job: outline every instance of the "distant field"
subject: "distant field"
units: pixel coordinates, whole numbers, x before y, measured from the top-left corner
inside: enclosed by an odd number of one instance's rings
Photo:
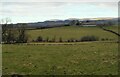
[[[41,29],[37,30],[28,30],[27,32],[29,35],[30,39],[28,40],[32,40],[35,39],[39,36],[42,36],[44,40],[45,39],[46,39],[48,36],[50,40],[51,39],[55,37],[57,41],[58,39],[59,41],[60,36],[63,40],[67,40],[72,38],[75,39],[79,39],[84,36],[91,35],[93,35],[99,37],[100,39],[105,38],[107,38],[113,40],[113,41],[118,39],[119,38],[115,35],[111,33],[107,32],[103,30],[98,27],[85,27],[73,26],[70,26],[66,27],[59,27],[55,28],[43,29],[39,30]],[[111,27],[107,27],[105,28],[111,29],[117,32],[118,30],[117,26],[113,26]]]
[[[118,29],[120,29],[120,27],[116,26],[108,26],[104,28],[114,31],[118,33]]]
[[[3,75],[8,74],[21,74],[26,75],[24,74],[41,75],[39,74],[44,75],[66,75],[64,74],[71,75],[86,75],[84,74],[91,75],[91,74],[98,75],[114,75],[118,74],[117,56],[118,52],[118,43],[110,43],[88,42],[82,42],[84,43],[80,43],[77,45],[3,45]]]

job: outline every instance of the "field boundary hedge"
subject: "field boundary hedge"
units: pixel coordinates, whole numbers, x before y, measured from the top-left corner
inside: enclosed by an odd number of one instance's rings
[[[111,30],[103,28],[102,26],[101,29],[104,29],[102,30],[107,31],[116,35],[120,37],[120,34]]]
[[[86,45],[87,43],[119,43],[117,41],[95,41],[94,42],[92,41],[92,42],[79,42],[79,43],[73,43],[71,42],[71,43],[16,43],[16,44],[9,44],[9,45],[33,45],[34,46],[34,45]],[[4,45],[4,44],[3,44]],[[8,44],[7,45],[8,45]]]

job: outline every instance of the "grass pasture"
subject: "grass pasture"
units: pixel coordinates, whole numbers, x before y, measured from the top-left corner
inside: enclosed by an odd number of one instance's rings
[[[116,43],[101,43],[93,42],[95,43],[90,42],[86,42],[84,43],[80,43],[77,45],[3,45],[3,74],[23,74],[42,75],[66,75],[64,74],[71,75],[83,75],[87,74],[92,75],[90,74],[101,75],[110,75],[108,74],[116,75],[118,70],[117,60],[118,48],[118,44]]]
[[[51,43],[44,42],[40,43],[35,43],[31,42],[26,44],[3,44],[2,47],[2,54],[3,64],[2,71],[3,75],[13,75],[11,74],[30,75],[117,75],[118,73],[118,43],[115,41],[119,40],[117,36],[113,34],[103,30],[97,27],[86,27],[70,26],[66,26],[68,27],[52,28],[48,29],[44,29],[38,30],[39,29],[33,30],[28,30],[27,33],[28,33],[30,37],[29,40],[31,40],[35,39],[39,36],[42,36],[44,39],[48,37],[51,39],[55,36],[57,41],[60,38],[58,37],[62,37],[63,40],[67,40],[72,38],[79,39],[84,36],[89,35],[93,35],[99,37],[100,39],[104,38],[113,39],[111,40],[104,41],[88,42],[69,42],[55,43],[57,42]],[[112,26],[113,27],[105,27],[116,31],[117,31],[117,28]]]
[[[80,39],[81,37],[91,35],[89,36],[93,35],[96,36],[100,38],[100,40],[103,38],[107,39],[106,38],[110,39],[114,41],[115,41],[119,38],[117,36],[111,33],[107,32],[103,30],[98,27],[86,27],[72,26],[69,26],[65,27],[60,27],[56,28],[44,29],[38,30],[40,29],[34,30],[28,30],[27,32],[30,38],[30,41],[37,38],[38,36],[42,36],[44,40],[45,39],[46,39],[48,36],[50,40],[51,39],[55,37],[56,39],[56,41],[58,41],[60,37],[65,41],[65,40],[72,39],[72,38],[75,39]],[[108,28],[112,29],[116,31],[117,31],[117,30],[116,26],[111,26],[113,27],[105,27]]]
[[[105,27],[105,28],[113,31],[119,33],[118,31],[120,28],[119,26],[109,26]]]

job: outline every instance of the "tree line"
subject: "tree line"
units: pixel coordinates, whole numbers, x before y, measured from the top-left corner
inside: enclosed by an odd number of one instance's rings
[[[93,35],[89,36],[84,36],[79,39],[72,38],[65,40],[64,41],[62,37],[59,37],[57,40],[55,36],[52,38],[51,39],[48,37],[44,39],[42,36],[38,36],[35,40],[32,40],[32,42],[78,42],[91,41],[99,41],[99,37],[97,37]]]
[[[10,20],[6,19],[2,22],[4,22],[2,25],[2,43],[8,44],[13,43],[26,43],[28,40],[28,35],[26,33],[26,27],[25,29],[26,24],[18,24],[18,27],[16,28],[14,28],[13,24],[9,24],[9,21]]]

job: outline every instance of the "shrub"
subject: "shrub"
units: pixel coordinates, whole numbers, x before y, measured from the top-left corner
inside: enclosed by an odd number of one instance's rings
[[[47,37],[45,41],[48,42],[49,42],[49,37]]]
[[[98,37],[94,36],[85,36],[81,38],[81,41],[98,41]]]
[[[111,40],[110,41],[114,39],[103,38],[100,40],[105,41]]]
[[[80,42],[80,40],[75,40],[75,42]]]
[[[106,39],[106,41],[110,39],[106,38],[105,41]]]
[[[101,41],[105,41],[105,39],[103,38],[101,38]]]
[[[56,41],[56,37],[54,36],[50,42],[55,42]]]
[[[67,42],[70,42],[70,40],[67,40]]]
[[[59,42],[63,42],[62,38],[60,36],[59,41]]]
[[[72,38],[69,40],[72,42],[74,42],[74,39]]]
[[[67,42],[74,42],[76,41],[72,38],[70,39],[68,39]]]
[[[43,40],[43,39],[40,35],[36,40],[36,42],[42,42]]]
[[[35,42],[34,38],[31,42]]]

